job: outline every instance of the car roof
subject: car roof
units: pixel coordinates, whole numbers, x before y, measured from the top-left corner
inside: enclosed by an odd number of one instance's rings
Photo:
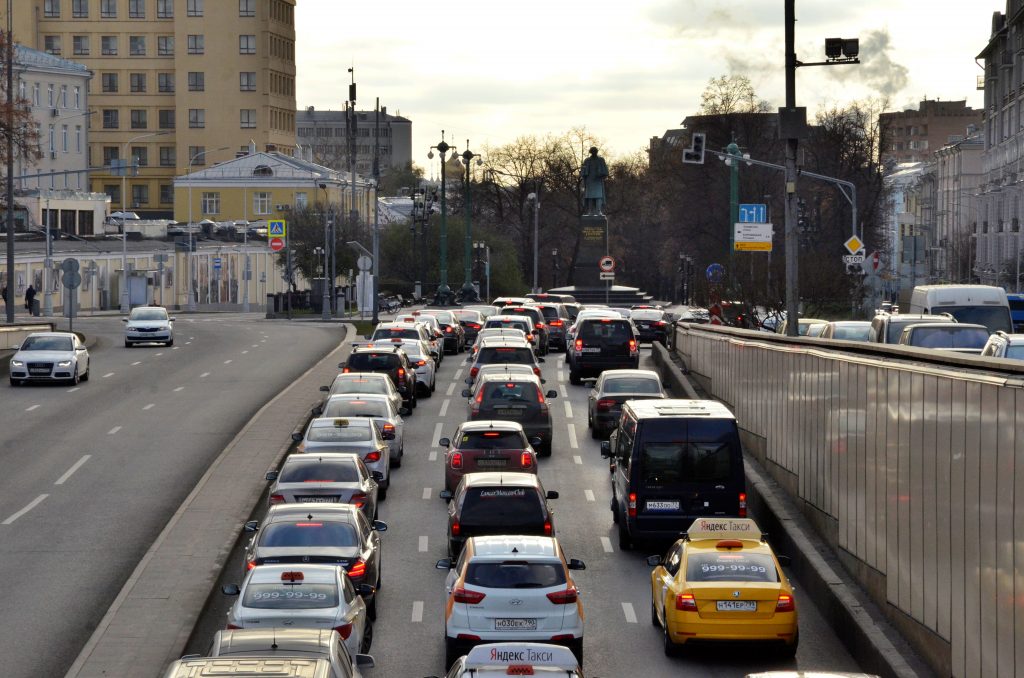
[[[463,475],[463,482],[466,487],[488,486],[535,487],[540,487],[539,479],[535,474],[516,472],[475,472]]]
[[[410,329],[410,323],[402,322],[381,322],[375,327],[375,331],[381,329]],[[412,327],[415,328],[416,323],[411,323]]]
[[[380,381],[390,381],[390,378],[385,374],[370,372],[353,372],[349,373],[338,373],[335,377],[335,381],[342,380],[355,380],[374,379]]]
[[[517,314],[510,314],[502,313],[490,316],[487,320],[489,321],[496,320],[502,321],[509,320],[522,321],[528,323],[532,321],[530,317]]]
[[[290,521],[299,518],[305,518],[318,519],[322,518],[345,519],[353,518],[361,510],[352,504],[332,503],[288,503],[284,504],[277,504],[270,506],[263,523]]]
[[[518,372],[509,372],[501,373],[491,372],[482,374],[478,373],[478,380],[482,377],[481,381],[492,382],[499,382],[503,381],[514,382],[528,382],[536,384],[540,383],[538,375],[532,373],[528,374],[524,371]]]
[[[50,331],[52,332],[35,332],[30,334],[25,338],[40,337],[59,337],[74,338],[78,336],[71,332]]]
[[[925,323],[910,324],[904,327],[904,331],[920,328],[959,330],[983,330],[988,332],[988,328],[985,325],[953,322],[929,322]]]
[[[336,426],[335,419],[344,419],[347,423],[342,427],[349,428],[367,428],[372,425],[371,419],[364,417],[316,417],[310,423],[310,427],[323,428],[332,428]],[[346,396],[357,397],[361,399],[365,396],[376,396],[382,399],[388,398],[382,394],[335,394],[328,399],[328,401],[332,400],[341,396]]]
[[[553,537],[530,536],[524,535],[489,535],[471,537],[473,544],[473,557],[510,559],[545,557],[557,558],[556,539]]]
[[[531,345],[523,338],[511,336],[492,336],[490,337],[484,337],[481,343],[481,348],[509,346],[516,347],[524,347],[528,348]]]
[[[461,426],[461,432],[468,432],[498,430],[510,431],[511,430],[520,431],[524,430],[520,423],[506,420],[476,420],[464,422]]]
[[[376,402],[390,402],[390,398],[388,395],[381,393],[338,393],[336,394],[332,394],[327,401],[357,400],[364,400]]]
[[[934,320],[944,322],[950,322],[950,317],[946,315],[915,313],[894,313],[883,312],[876,314],[876,318],[880,316],[889,318],[891,320],[919,319],[928,320]]]
[[[830,321],[829,324],[835,327],[869,327],[871,323],[870,321]]]
[[[305,564],[292,563],[294,564],[272,564],[258,565],[251,571],[249,583],[265,583],[280,582],[282,573],[287,572],[302,572],[304,582],[329,583],[336,581],[339,566],[335,565]]]
[[[318,452],[294,453],[287,456],[282,465],[309,464],[317,464],[325,461],[349,463],[355,465],[360,459],[359,455],[348,452]]]
[[[652,370],[642,369],[616,369],[612,370],[605,370],[601,375],[606,379],[620,377],[641,377],[654,379],[660,381],[660,375],[656,372]]]
[[[1002,332],[998,332],[995,334],[991,335],[990,339],[995,338],[1003,339],[1013,346],[1019,343],[1024,343],[1024,333],[1018,333],[1018,334]]]
[[[723,405],[717,401],[707,400],[667,399],[649,400],[627,401],[626,405],[631,409],[638,418],[649,418],[687,416],[697,416],[713,418],[735,419],[734,415]]]
[[[331,643],[331,637],[335,632],[331,629],[296,628],[278,627],[280,628],[219,630],[214,641],[220,655],[227,655],[265,650],[268,655],[286,657],[291,652],[316,653],[328,653]]]
[[[355,346],[352,351],[352,354],[359,353],[391,353],[398,354],[403,351],[400,345],[394,344],[384,344],[382,345],[376,345],[371,347],[367,346]]]

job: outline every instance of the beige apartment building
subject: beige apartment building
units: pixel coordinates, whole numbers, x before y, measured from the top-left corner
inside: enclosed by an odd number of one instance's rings
[[[881,150],[882,161],[894,164],[928,161],[934,152],[946,145],[958,142],[980,129],[983,117],[983,111],[967,107],[966,100],[946,101],[925,99],[921,101],[917,110],[912,109],[879,114],[879,121],[885,146]]]
[[[102,169],[91,172],[90,189],[110,195],[112,209],[130,209],[144,218],[172,218],[174,199],[173,178],[189,170],[233,158],[248,151],[251,141],[261,150],[289,152],[295,146],[295,0],[19,0],[13,4],[15,39],[21,44],[82,63],[94,73],[90,87],[89,166]],[[137,176],[122,177],[113,167],[126,160],[138,165]],[[0,18],[6,23],[6,9],[0,6]]]

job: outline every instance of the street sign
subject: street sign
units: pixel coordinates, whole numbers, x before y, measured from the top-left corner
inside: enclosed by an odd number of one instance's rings
[[[282,238],[286,237],[286,220],[270,220],[268,223],[268,237],[273,238]]]
[[[844,246],[851,255],[857,254],[859,252],[864,249],[864,243],[855,235],[849,238],[844,244]]]
[[[601,272],[609,273],[615,271],[616,265],[616,261],[613,257],[609,256],[605,256],[600,258],[599,263],[599,268]]]
[[[713,284],[718,284],[724,279],[725,271],[724,267],[718,263],[713,263],[706,268],[706,277],[708,281]]]
[[[78,272],[80,265],[77,259],[71,258],[65,258],[61,263],[60,269],[65,273]]]
[[[81,275],[76,269],[75,271],[65,272],[62,278],[62,283],[64,287],[70,290],[78,287],[81,285],[82,279]]]
[[[769,223],[751,222],[741,222],[734,225],[734,250],[739,251],[759,251],[772,252],[772,245],[773,225]]]
[[[599,274],[599,279],[601,280],[612,281],[616,278],[614,272],[602,271]]]
[[[357,260],[357,266],[360,271],[369,271],[372,267],[372,257],[365,255],[360,255]]]
[[[285,245],[283,238],[275,237],[269,239],[269,245],[270,249],[274,252],[279,252],[284,249]]]
[[[867,269],[872,273],[876,273],[880,270],[881,266],[881,257],[879,251],[874,251],[867,259],[868,264]]]
[[[765,223],[767,220],[767,208],[766,204],[739,204],[739,221],[742,223]]]
[[[845,264],[849,265],[854,264],[864,264],[865,260],[865,256],[862,254],[855,254],[851,255],[844,255],[842,258]]]
[[[212,261],[214,271],[215,270],[220,270],[222,267],[222,257],[214,257]]]

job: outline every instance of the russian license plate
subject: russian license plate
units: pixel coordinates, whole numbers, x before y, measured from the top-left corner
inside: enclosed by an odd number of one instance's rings
[[[320,496],[297,496],[296,498],[299,503],[334,503],[338,502],[340,497],[337,495],[322,495]]]
[[[673,501],[647,501],[645,505],[647,511],[652,512],[677,511],[680,509],[680,502],[677,500]]]
[[[524,618],[498,618],[494,620],[495,626],[495,630],[506,630],[529,631],[537,630],[537,620]]]
[[[477,466],[480,468],[495,468],[507,466],[508,460],[504,458],[477,459]]]
[[[724,611],[756,612],[757,608],[757,604],[756,601],[745,601],[727,600],[725,601],[717,601],[717,611]]]
[[[51,369],[44,368],[32,368],[28,371],[33,374],[49,374]]]
[[[502,416],[517,416],[523,411],[519,408],[497,408],[495,411],[497,415]]]
[[[584,347],[582,350],[583,353],[600,353],[601,349],[600,347]]]

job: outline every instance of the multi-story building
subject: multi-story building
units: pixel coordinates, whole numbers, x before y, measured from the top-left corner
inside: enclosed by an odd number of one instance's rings
[[[980,134],[975,134],[963,140],[947,145],[935,152],[936,176],[936,248],[934,262],[934,273],[941,282],[968,282],[972,279],[973,257],[973,240],[977,224],[977,196],[981,175],[983,140]]]
[[[935,167],[933,163],[915,162],[898,164],[885,178],[888,197],[885,255],[887,264],[882,274],[885,285],[884,293],[887,299],[906,301],[914,285],[929,283],[929,244],[934,242],[934,215]]]
[[[979,128],[982,120],[982,111],[968,107],[965,100],[957,101],[926,100],[920,102],[918,109],[880,114],[879,120],[884,146],[881,154],[883,162],[896,163],[918,162],[928,160],[935,151],[944,146],[961,140]]]
[[[174,199],[172,178],[186,169],[232,158],[254,141],[263,150],[291,150],[295,143],[295,0],[17,0],[13,9],[14,39],[30,47],[81,62],[94,73],[90,104],[95,113],[90,125],[90,166],[110,168],[125,159],[138,166],[137,175],[124,178],[116,171],[93,171],[91,189],[111,195],[113,209],[128,208],[147,218],[171,217]],[[6,11],[0,7],[0,20],[6,21]]]
[[[411,137],[411,121],[404,117],[387,113],[383,108],[379,115],[374,111],[355,111],[352,127],[355,137],[355,171],[365,176],[372,176],[375,145],[379,154],[379,165],[382,175],[390,168],[404,168],[412,161]],[[309,149],[308,157],[316,163],[341,171],[349,171],[349,158],[348,111],[318,110],[311,106],[296,112],[297,142],[304,150]]]

